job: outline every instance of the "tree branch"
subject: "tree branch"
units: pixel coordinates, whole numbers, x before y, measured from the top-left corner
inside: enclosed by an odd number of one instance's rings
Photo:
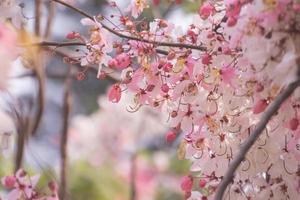
[[[69,65],[68,70],[68,74],[65,81],[65,88],[64,97],[63,102],[64,100],[63,111],[63,126],[61,138],[60,151],[61,160],[60,177],[60,199],[62,200],[66,200],[67,194],[67,152],[68,132],[69,122],[71,106],[71,81],[72,83],[71,74],[71,68]]]
[[[238,154],[233,160],[230,164],[230,165],[218,188],[216,193],[215,200],[222,200],[223,195],[227,187],[233,179],[234,178],[234,174],[240,164],[244,159],[247,153],[266,127],[267,124],[272,117],[279,109],[282,103],[293,93],[296,88],[300,86],[300,79],[297,80],[297,81],[290,83],[284,91],[280,94],[278,96],[272,103],[265,112],[262,117],[260,122],[258,123],[256,128],[253,132],[241,146]]]
[[[155,45],[160,46],[173,47],[182,48],[195,49],[193,50],[205,51],[206,49],[205,47],[196,45],[187,44],[179,43],[165,42],[161,42],[152,40],[148,40],[143,38],[136,37],[128,35],[125,35],[111,28],[100,22],[104,29],[105,29],[119,37],[127,39],[132,40],[138,41]],[[50,0],[56,2],[69,8],[90,19],[94,21],[94,17],[79,9],[63,1],[59,0]]]
[[[35,0],[35,34],[38,36],[40,36],[40,32],[41,18],[41,7],[42,5],[41,0]]]
[[[52,25],[54,17],[55,11],[55,6],[54,2],[49,2],[48,7],[48,15],[46,25],[46,29],[44,35],[45,38],[48,38],[50,36],[51,32]]]
[[[35,46],[39,46],[44,47],[49,46],[61,47],[74,46],[86,46],[86,44],[82,42],[53,42],[43,41],[41,42],[34,43],[28,44],[21,44],[18,46],[22,47]]]

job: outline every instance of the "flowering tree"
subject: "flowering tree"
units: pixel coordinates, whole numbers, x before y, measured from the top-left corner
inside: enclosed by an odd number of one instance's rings
[[[300,187],[299,148],[299,91],[296,90],[300,83],[299,77],[300,17],[300,2],[296,0],[249,0],[201,1],[198,11],[194,17],[194,21],[185,31],[164,19],[144,20],[140,15],[151,6],[160,6],[163,1],[132,0],[124,12],[117,3],[112,1],[107,4],[116,11],[109,16],[100,15],[92,16],[66,1],[58,0],[48,0],[52,4],[56,3],[71,9],[84,17],[80,23],[90,31],[88,37],[72,30],[66,35],[67,42],[50,42],[41,36],[39,18],[36,19],[35,30],[38,39],[22,32],[18,44],[4,34],[9,30],[4,25],[0,27],[0,41],[24,47],[23,58],[31,52],[29,61],[35,66],[40,65],[37,49],[41,48],[53,51],[64,56],[66,61],[70,66],[79,64],[82,68],[77,75],[78,80],[84,79],[87,71],[97,66],[97,79],[111,77],[117,81],[110,88],[107,95],[110,102],[117,103],[125,96],[132,97],[132,102],[128,104],[128,112],[138,111],[143,105],[162,112],[171,130],[166,136],[168,142],[175,140],[179,134],[184,135],[178,150],[178,157],[192,160],[191,173],[182,179],[181,187],[187,199],[274,199],[297,199]],[[62,139],[62,158],[66,158],[67,131],[69,107],[69,92],[65,94],[65,129]],[[58,49],[66,46],[82,46],[71,54],[66,55]],[[42,68],[31,67],[39,77],[43,77]],[[36,0],[36,12],[39,17],[39,5],[42,1]],[[181,4],[182,1],[170,1],[171,4]],[[30,131],[34,133],[36,120]],[[118,76],[113,76],[112,72],[117,72]],[[66,81],[67,87],[71,81]],[[63,169],[62,176],[66,173]]]

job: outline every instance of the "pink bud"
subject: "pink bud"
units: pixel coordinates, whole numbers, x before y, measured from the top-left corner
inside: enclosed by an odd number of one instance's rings
[[[170,63],[168,62],[163,65],[163,70],[166,72],[170,72],[172,68],[173,65]]]
[[[156,6],[158,6],[160,4],[160,0],[152,0],[153,4]]]
[[[86,77],[85,73],[83,72],[77,72],[77,73],[76,77],[78,81],[81,81],[85,79]]]
[[[193,185],[193,178],[190,176],[184,176],[181,180],[181,189],[186,192],[191,192]]]
[[[120,86],[117,84],[113,84],[115,85],[112,85],[108,92],[108,97],[109,101],[114,102],[112,103],[116,103],[120,101],[121,97],[121,91],[122,93]]]
[[[297,12],[299,12],[300,10],[300,3],[294,3],[293,6],[293,10]]]
[[[212,56],[207,53],[205,53],[202,57],[202,64],[207,65],[211,64]]]
[[[232,27],[236,25],[237,21],[237,19],[233,17],[229,17],[227,21],[227,25],[230,27]]]
[[[161,86],[161,90],[165,93],[168,93],[169,89],[170,89],[168,85],[166,83]]]
[[[58,191],[58,187],[56,183],[56,182],[51,181],[51,182],[48,183],[48,186],[50,190],[54,193],[56,193]]]
[[[253,110],[253,114],[258,114],[264,111],[268,105],[267,100],[263,99],[260,100],[254,105]]]
[[[290,120],[289,123],[289,128],[293,131],[297,130],[299,124],[299,120],[296,118],[294,118]]]
[[[206,19],[215,12],[215,10],[214,6],[209,3],[205,2],[207,3],[205,3],[200,7],[198,12],[201,18],[205,20]]]
[[[202,188],[204,188],[205,187],[207,182],[206,181],[205,179],[200,179],[199,183],[199,187]]]
[[[173,142],[176,138],[176,133],[172,131],[171,131],[167,132],[167,133],[165,137],[165,140],[169,143]]]
[[[73,32],[68,33],[66,36],[66,38],[71,40],[74,39],[78,38],[79,37],[79,33],[77,33],[73,31]]]
[[[8,189],[10,189],[14,187],[16,182],[16,177],[14,176],[6,176],[4,177],[3,177],[1,181],[3,186],[7,188]]]

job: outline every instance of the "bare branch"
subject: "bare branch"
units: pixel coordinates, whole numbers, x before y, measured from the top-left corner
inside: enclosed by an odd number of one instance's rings
[[[300,86],[300,79],[296,80],[298,81],[293,82],[287,86],[287,88],[280,94],[278,96],[272,103],[265,112],[262,117],[260,121],[257,125],[255,130],[253,132],[241,146],[237,156],[234,158],[229,167],[219,186],[218,187],[217,192],[215,198],[215,200],[222,200],[223,195],[227,187],[233,179],[234,178],[234,174],[240,164],[244,159],[247,153],[266,127],[267,124],[272,117],[279,109],[282,103],[293,93],[296,88]]]
[[[35,46],[39,46],[43,47],[48,46],[63,47],[72,46],[86,46],[86,44],[82,42],[53,42],[44,41],[40,42],[27,44],[19,44],[18,46],[22,47]]]
[[[38,36],[40,36],[40,32],[41,18],[41,7],[42,5],[41,0],[35,0],[35,34]]]
[[[50,36],[51,32],[52,25],[54,17],[55,11],[55,3],[53,2],[49,2],[48,5],[48,15],[46,25],[46,29],[44,35],[45,38],[48,38]]]
[[[206,49],[206,48],[202,46],[187,44],[181,43],[165,42],[161,42],[152,40],[148,40],[143,38],[136,37],[129,35],[125,35],[111,28],[100,22],[102,24],[103,28],[116,35],[122,38],[138,41],[155,45],[159,46],[174,47],[181,48],[185,48],[203,51],[207,50]],[[56,2],[69,8],[90,19],[94,21],[94,17],[79,9],[63,1],[59,0],[50,0]]]
[[[61,138],[60,151],[61,160],[60,177],[60,198],[61,200],[65,200],[67,196],[67,152],[68,132],[69,122],[71,106],[71,81],[72,83],[71,74],[71,66],[69,66],[68,71],[68,76],[66,77],[65,84],[65,88],[64,97],[63,102],[64,100],[63,111],[63,126]]]

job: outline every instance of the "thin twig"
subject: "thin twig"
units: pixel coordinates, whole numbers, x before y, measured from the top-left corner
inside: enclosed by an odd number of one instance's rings
[[[151,40],[146,39],[133,36],[129,35],[125,35],[111,28],[100,22],[104,29],[105,29],[119,37],[127,39],[132,40],[138,41],[155,45],[159,46],[174,47],[181,48],[185,48],[203,51],[207,50],[206,49],[206,48],[202,46],[188,44],[171,42],[162,42]],[[63,1],[59,0],[50,0],[56,2],[69,8],[90,19],[94,21],[94,17],[88,14],[80,9],[73,6]]]
[[[296,88],[300,86],[300,79],[296,80],[298,81],[293,82],[287,86],[287,88],[280,94],[278,96],[274,101],[268,108],[263,115],[260,121],[257,125],[255,130],[253,132],[241,146],[237,156],[236,156],[230,164],[230,165],[218,188],[216,193],[215,200],[222,200],[223,195],[228,185],[233,180],[234,176],[234,174],[240,164],[244,159],[248,151],[258,138],[266,127],[267,124],[274,114],[276,114],[280,107],[282,103],[292,95],[292,94]]]
[[[17,46],[21,47],[38,46],[44,47],[47,46],[64,47],[71,46],[85,46],[86,44],[82,42],[53,42],[44,41],[40,42],[27,44],[20,44]]]
[[[60,149],[61,162],[60,175],[60,199],[62,200],[66,200],[67,196],[67,152],[68,132],[69,122],[71,106],[71,85],[72,81],[71,74],[71,66],[69,66],[68,70],[68,74],[65,81],[65,86],[63,111],[63,124],[61,140]]]

